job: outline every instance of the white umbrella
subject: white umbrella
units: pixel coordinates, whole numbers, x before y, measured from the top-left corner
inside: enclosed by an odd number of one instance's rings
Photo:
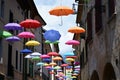
[[[33,58],[30,54],[27,55],[23,58],[29,58],[27,59]]]
[[[34,52],[29,55],[33,56],[40,56],[42,55],[38,52]]]

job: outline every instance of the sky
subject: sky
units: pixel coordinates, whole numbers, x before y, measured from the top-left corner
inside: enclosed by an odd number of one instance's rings
[[[61,55],[65,53],[66,52],[74,51],[73,50],[71,45],[66,45],[65,42],[72,39],[74,34],[69,32],[68,31],[69,28],[72,27],[76,26],[76,21],[75,23],[76,19],[76,15],[74,15],[62,16],[63,25],[61,26],[60,27],[61,21],[61,17],[56,16],[52,15],[49,14],[49,11],[54,8],[54,7],[59,6],[62,4],[63,6],[67,6],[71,8],[72,8],[72,4],[73,4],[75,0],[34,0],[35,3],[38,11],[41,16],[47,24],[47,25],[43,27],[44,29],[48,30],[53,29],[59,31],[61,35],[61,37],[59,41],[60,42],[59,44],[60,52],[59,52]]]

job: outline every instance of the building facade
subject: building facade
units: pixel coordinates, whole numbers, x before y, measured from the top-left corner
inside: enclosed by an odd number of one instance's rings
[[[81,80],[119,80],[120,78],[120,53],[119,55],[120,49],[119,43],[120,45],[120,22],[119,24],[120,18],[120,13],[119,15],[120,9],[119,10],[120,4],[119,6],[120,1],[118,0],[80,0],[78,3],[78,12],[76,20],[76,23],[80,25],[86,29],[86,32],[84,42],[85,42],[84,45],[83,49],[85,49],[85,50],[83,53],[82,51],[80,56],[81,70]]]
[[[23,38],[21,41],[13,43],[5,41],[5,39],[4,38],[0,38],[0,80],[28,80],[33,79],[33,76],[31,76],[32,72],[31,74],[30,71],[32,69],[27,69],[27,71],[25,75],[26,75],[26,77],[22,76],[24,75],[23,72],[23,58],[24,60],[23,54],[20,54],[20,50],[24,49],[25,47],[25,41]],[[34,3],[33,0],[0,0],[0,30],[4,30],[4,25],[11,22],[16,22],[18,23],[28,18],[32,19],[36,19],[36,20],[40,21],[40,22],[42,25],[42,27],[47,24],[45,22],[42,18],[38,13],[38,12]],[[35,30],[34,29],[28,30],[26,31],[30,31],[33,32],[36,36],[35,40],[37,40],[42,43],[42,28],[39,28]],[[42,53],[42,48],[40,45],[39,47],[35,47],[31,50],[34,51],[38,51]],[[20,32],[22,32],[22,30],[20,31],[12,31],[13,36],[14,35],[16,35]],[[29,64],[28,67],[29,68],[30,68]],[[33,69],[32,70],[33,72]]]

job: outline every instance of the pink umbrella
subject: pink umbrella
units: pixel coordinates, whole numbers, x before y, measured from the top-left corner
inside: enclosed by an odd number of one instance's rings
[[[18,34],[18,37],[23,38],[35,38],[35,35],[33,33],[29,32],[22,32]]]
[[[49,58],[51,57],[45,54],[44,54],[40,56],[42,59],[45,58]]]
[[[75,40],[70,40],[68,41],[64,44],[71,45],[79,45],[81,43],[79,41]]]

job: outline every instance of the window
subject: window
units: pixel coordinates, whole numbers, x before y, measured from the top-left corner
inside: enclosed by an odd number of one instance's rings
[[[102,27],[102,4],[101,0],[95,0],[95,28],[96,34]]]
[[[0,3],[0,17],[4,18],[4,0],[1,0]]]
[[[0,39],[0,62],[2,58],[2,39]]]
[[[87,42],[91,41],[92,39],[92,10],[90,10],[87,15]]]
[[[21,66],[22,68],[22,54],[20,54],[20,61],[19,59],[20,63],[19,61],[20,67],[19,65],[19,70],[22,71]]]
[[[111,17],[115,11],[115,0],[108,0],[108,16]]]

